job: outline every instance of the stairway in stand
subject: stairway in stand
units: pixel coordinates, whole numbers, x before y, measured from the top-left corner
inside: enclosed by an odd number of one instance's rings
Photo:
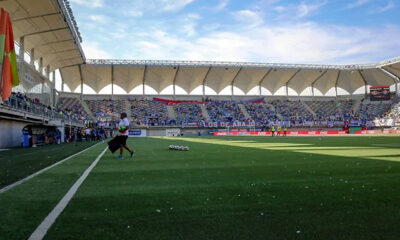
[[[167,105],[168,117],[168,118],[172,120],[176,120],[175,110],[174,109],[173,105]]]

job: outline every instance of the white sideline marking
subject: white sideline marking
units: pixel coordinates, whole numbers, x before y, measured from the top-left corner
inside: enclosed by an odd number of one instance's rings
[[[77,191],[82,183],[83,183],[89,174],[99,161],[104,154],[108,149],[108,147],[106,147],[103,151],[96,159],[85,171],[82,175],[74,184],[69,190],[66,194],[49,214],[36,229],[31,235],[28,240],[42,240],[45,236],[47,232],[53,224],[57,218],[65,208]]]
[[[100,144],[100,142],[96,144],[83,150],[68,157],[47,167],[36,172],[26,177],[25,178],[11,184],[1,189],[0,190],[0,194],[1,194],[23,183],[44,172],[66,161],[88,150]]]

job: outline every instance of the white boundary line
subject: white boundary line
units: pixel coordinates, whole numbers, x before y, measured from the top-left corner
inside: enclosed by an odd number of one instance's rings
[[[1,194],[23,183],[44,172],[76,156],[96,146],[102,142],[100,142],[96,144],[83,150],[68,157],[47,167],[36,172],[18,181],[4,187],[5,188],[0,189],[0,194]]]
[[[85,171],[82,175],[74,184],[69,190],[66,194],[49,214],[35,230],[31,235],[28,240],[42,240],[45,236],[47,232],[53,224],[57,218],[62,212],[73,197],[81,185],[85,180],[89,174],[99,161],[104,154],[108,150],[107,146],[103,151],[89,167]]]

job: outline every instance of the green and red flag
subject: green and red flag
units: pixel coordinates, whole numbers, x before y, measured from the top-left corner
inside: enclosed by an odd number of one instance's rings
[[[16,56],[14,42],[13,32],[11,20],[8,12],[1,8],[0,25],[0,64],[2,64],[2,76],[1,93],[3,101],[11,95],[12,87],[19,85],[19,80],[17,66]]]

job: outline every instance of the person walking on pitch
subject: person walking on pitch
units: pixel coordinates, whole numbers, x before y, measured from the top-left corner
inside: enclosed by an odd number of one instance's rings
[[[121,119],[118,125],[117,124],[117,129],[119,133],[119,134],[116,138],[117,141],[120,147],[120,155],[116,158],[123,159],[123,156],[124,148],[128,151],[130,152],[130,157],[132,158],[134,155],[134,151],[128,146],[126,142],[128,138],[128,132],[130,125],[130,123],[127,117],[127,114],[123,112],[120,117]]]

